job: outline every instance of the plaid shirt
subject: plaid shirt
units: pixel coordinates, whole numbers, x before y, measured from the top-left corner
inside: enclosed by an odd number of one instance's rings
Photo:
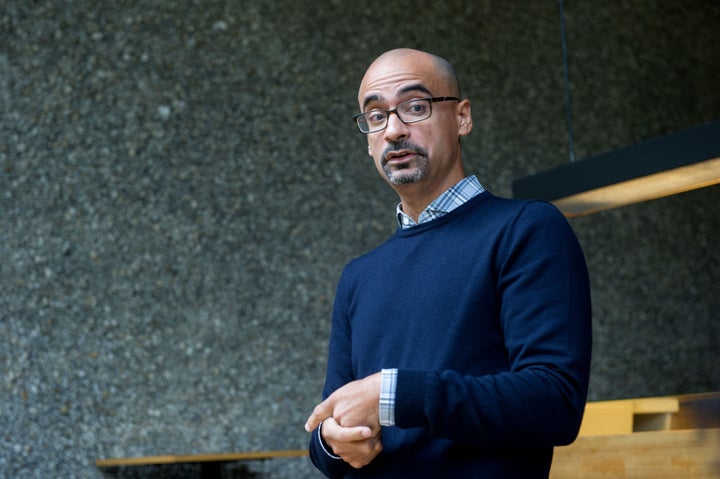
[[[420,213],[417,223],[409,216],[402,211],[401,203],[397,205],[396,210],[397,219],[401,228],[407,228],[436,219],[453,210],[478,194],[483,192],[484,188],[479,182],[476,177],[473,175],[462,179],[462,180],[442,194],[432,202]]]
[[[401,228],[407,228],[436,219],[448,213],[485,190],[474,175],[465,178],[449,189],[428,205],[419,215],[417,223],[410,217],[402,211],[400,203],[396,209],[397,219]],[[379,418],[381,426],[395,426],[395,396],[397,380],[397,369],[382,369],[381,374],[381,388],[379,406]]]

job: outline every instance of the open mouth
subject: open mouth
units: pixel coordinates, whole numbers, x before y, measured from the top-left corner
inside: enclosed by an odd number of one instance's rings
[[[403,150],[401,151],[396,151],[390,152],[385,155],[385,164],[400,164],[410,160],[418,154],[414,151],[408,150]]]

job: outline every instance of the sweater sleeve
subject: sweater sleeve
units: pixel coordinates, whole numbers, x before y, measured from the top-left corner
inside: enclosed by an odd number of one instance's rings
[[[310,441],[309,452],[310,459],[315,466],[328,478],[340,478],[344,477],[350,469],[350,466],[340,458],[333,456],[326,450],[324,445],[320,436],[320,425],[313,433]]]
[[[494,267],[497,300],[500,304],[498,321],[504,337],[508,371],[486,376],[467,376],[454,371],[425,371],[402,369],[397,372],[396,425],[401,428],[424,427],[433,436],[469,443],[519,447],[553,446],[572,442],[577,434],[585,405],[589,375],[591,347],[591,310],[588,274],[581,249],[567,221],[553,206],[540,202],[526,203],[503,234]]]
[[[337,289],[333,309],[332,327],[330,337],[326,377],[326,381],[323,392],[323,400],[327,398],[332,392],[343,385],[356,379],[352,370],[351,361],[351,342],[349,321],[347,316],[346,299],[346,294],[342,275]],[[309,455],[312,462],[324,475],[330,478],[343,478],[352,467],[343,460],[329,454],[321,443],[320,428],[317,428],[311,435],[309,447]]]

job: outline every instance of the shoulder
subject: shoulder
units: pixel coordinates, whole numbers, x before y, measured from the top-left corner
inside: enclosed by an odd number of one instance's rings
[[[579,248],[577,238],[567,218],[551,203],[538,200],[527,200],[511,199],[488,195],[472,214],[476,217],[474,223],[481,225],[482,233],[485,241],[496,243],[498,252],[502,257],[521,251],[533,251],[537,254],[543,255],[555,250],[562,251],[574,250]]]
[[[396,233],[391,236],[370,250],[350,260],[344,267],[343,276],[346,276],[351,273],[356,273],[360,270],[371,269],[375,268],[378,264],[382,264],[386,261],[388,256],[392,256],[393,252],[400,245]]]
[[[472,208],[474,214],[493,222],[510,225],[540,223],[549,222],[553,224],[567,224],[567,220],[561,212],[551,203],[539,200],[512,199],[496,196],[487,190],[469,202],[468,206]]]

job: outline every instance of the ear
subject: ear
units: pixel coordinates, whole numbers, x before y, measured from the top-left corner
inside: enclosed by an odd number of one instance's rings
[[[472,116],[471,108],[469,100],[466,99],[459,102],[457,109],[458,125],[458,132],[459,136],[466,136],[471,132],[473,127]]]

